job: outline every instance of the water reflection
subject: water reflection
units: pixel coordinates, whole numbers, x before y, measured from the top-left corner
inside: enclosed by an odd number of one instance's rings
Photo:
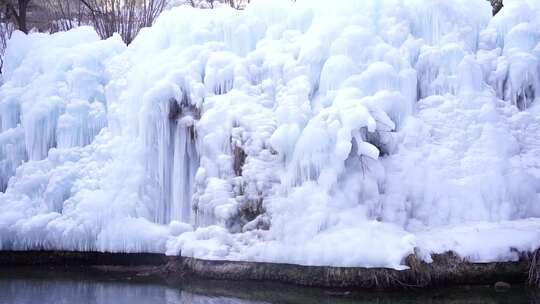
[[[11,280],[0,279],[0,303],[32,304],[36,303],[47,304],[79,303],[98,304],[133,304],[160,303],[175,304],[179,303],[238,304],[252,304],[264,302],[221,297],[200,295],[164,286],[151,284],[136,284],[116,282],[100,282],[84,281],[54,280],[46,281],[33,279],[29,280],[23,280],[19,279]]]
[[[315,289],[301,289],[289,286],[279,286],[272,284],[238,283],[230,282],[193,282],[180,288],[152,283],[137,283],[122,281],[109,281],[81,278],[79,274],[77,278],[56,277],[52,272],[49,277],[45,276],[33,277],[29,274],[13,276],[6,276],[4,272],[0,277],[0,303],[35,304],[89,303],[94,304],[143,304],[147,303],[158,304],[164,303],[171,304],[184,303],[203,304],[239,304],[284,303],[298,304],[311,303],[336,303],[340,304],[365,303],[389,304],[394,303],[435,303],[439,304],[478,303],[540,303],[540,299],[535,291],[520,287],[514,287],[510,290],[505,292],[497,292],[490,287],[458,288],[418,292],[366,293],[332,292]]]

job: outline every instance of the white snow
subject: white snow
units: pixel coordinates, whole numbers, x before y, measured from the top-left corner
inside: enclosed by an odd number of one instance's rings
[[[83,27],[59,34],[15,34],[7,47],[0,101],[0,249],[53,249],[125,252],[158,252],[209,259],[259,261],[319,265],[404,268],[404,257],[415,252],[428,262],[431,254],[452,251],[473,262],[516,260],[520,252],[540,248],[540,4],[534,0],[505,0],[505,7],[493,18],[488,0],[387,0],[381,1],[257,0],[241,11],[225,7],[209,10],[181,6],[165,11],[152,27],[144,29],[128,47],[116,36],[102,42],[91,28]]]

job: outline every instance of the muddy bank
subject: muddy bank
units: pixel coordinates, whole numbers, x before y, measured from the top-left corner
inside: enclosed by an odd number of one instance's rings
[[[528,281],[530,268],[530,255],[524,255],[520,261],[492,263],[470,263],[451,253],[433,255],[433,263],[425,263],[413,256],[407,257],[406,262],[410,269],[401,271],[383,268],[336,267],[305,266],[285,264],[221,261],[212,261],[181,257],[170,257],[159,254],[140,253],[134,254],[114,253],[48,251],[0,251],[0,267],[16,272],[36,266],[46,266],[64,271],[70,269],[113,277],[127,277],[134,280],[159,280],[171,283],[199,280],[276,282],[303,286],[344,289],[359,289],[378,290],[422,288],[461,285],[491,285],[501,281],[513,284],[523,284]]]
[[[516,262],[492,263],[468,263],[450,252],[446,254],[433,256],[434,262],[429,264],[420,261],[413,256],[406,259],[410,269],[401,271],[383,268],[359,268],[304,266],[284,264],[240,262],[216,261],[207,261],[188,258],[182,258],[180,263],[169,264],[170,270],[191,277],[219,280],[239,280],[272,281],[306,286],[336,288],[385,289],[419,288],[440,286],[461,285],[489,285],[501,281],[512,283],[526,283],[529,264],[526,259]]]

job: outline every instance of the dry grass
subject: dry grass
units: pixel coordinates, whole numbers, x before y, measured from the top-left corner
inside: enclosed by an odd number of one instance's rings
[[[536,250],[530,255],[529,263],[528,280],[528,284],[535,287],[540,287],[540,248]]]

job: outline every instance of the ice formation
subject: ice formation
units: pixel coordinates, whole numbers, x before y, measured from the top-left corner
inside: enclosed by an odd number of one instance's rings
[[[309,265],[361,266],[403,268],[403,258],[415,252],[429,262],[431,254],[452,250],[474,262],[517,260],[519,252],[540,248],[540,3],[536,0],[508,0],[495,18],[488,1],[476,0],[295,1],[260,0],[239,11],[224,7],[209,11],[182,6],[164,12],[151,28],[144,29],[128,47],[116,36],[101,42],[91,28],[84,27],[53,35],[16,33],[8,44],[3,84],[0,88],[0,249],[47,249],[160,252],[201,258],[295,263]]]

